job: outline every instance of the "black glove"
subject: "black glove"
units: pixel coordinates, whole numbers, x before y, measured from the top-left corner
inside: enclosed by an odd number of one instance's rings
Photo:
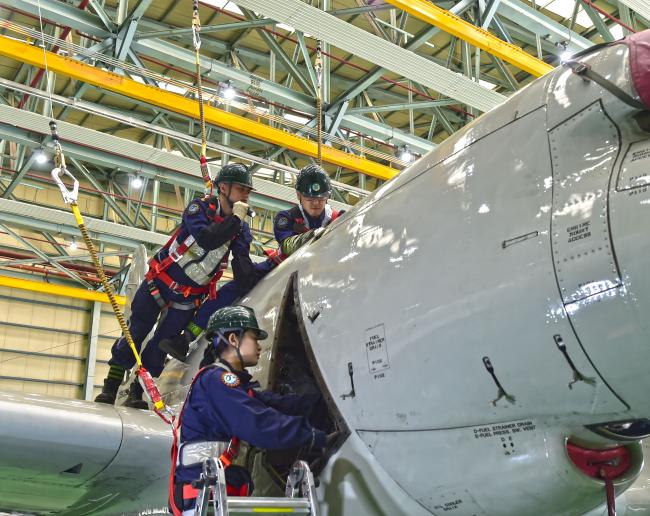
[[[196,238],[197,243],[205,250],[213,250],[218,248],[229,241],[239,232],[241,225],[241,221],[236,217],[232,216],[228,216],[221,222],[214,222],[205,227],[201,230]]]

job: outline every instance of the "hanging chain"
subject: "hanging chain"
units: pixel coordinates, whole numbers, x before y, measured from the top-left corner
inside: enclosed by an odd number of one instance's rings
[[[206,156],[207,148],[206,126],[204,113],[203,94],[200,59],[200,53],[201,41],[200,36],[201,24],[199,14],[199,4],[198,0],[194,0],[193,5],[192,30],[193,38],[193,43],[195,50],[196,75],[197,93],[199,108],[199,113],[201,137],[200,167],[202,177],[204,181],[204,190],[206,195],[211,195],[212,191],[212,181],[210,177]]]
[[[321,43],[319,39],[317,44],[316,55],[314,67],[316,73],[317,83],[316,87],[317,129],[317,161],[319,166],[322,166],[322,73],[323,65],[322,60]]]

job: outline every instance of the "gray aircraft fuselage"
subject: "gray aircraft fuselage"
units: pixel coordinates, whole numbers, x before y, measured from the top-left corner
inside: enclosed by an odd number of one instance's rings
[[[634,431],[650,414],[650,317],[650,237],[650,116],[633,103],[650,99],[650,31],[621,43],[598,48],[577,59],[606,81],[608,88],[564,65],[540,78],[451,137],[333,223],[319,241],[304,247],[263,280],[242,302],[254,308],[262,327],[269,332],[261,363],[252,371],[263,384],[285,390],[304,386],[291,364],[305,365],[330,404],[330,418],[345,429],[346,437],[319,466],[321,514],[336,516],[388,514],[428,515],[577,515],[601,508],[605,501],[604,481],[580,471],[567,454],[567,441],[585,449],[626,449],[630,463],[614,481],[618,495],[633,483],[644,465],[639,433]],[[0,398],[2,449],[0,453],[0,509],[39,513],[100,514],[138,514],[165,508],[171,431],[151,413],[31,395],[5,394]],[[171,361],[159,381],[169,403],[178,408],[200,360],[202,341],[197,341],[189,365]],[[263,480],[268,458],[255,462],[256,475]]]

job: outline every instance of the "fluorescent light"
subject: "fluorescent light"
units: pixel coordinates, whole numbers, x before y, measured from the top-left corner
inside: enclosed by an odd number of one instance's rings
[[[307,124],[305,123],[309,122],[309,118],[299,116],[289,113],[283,115],[283,119],[284,118],[288,120],[302,124]]]
[[[480,79],[479,80],[479,84],[485,88],[486,88],[490,90],[494,90],[497,86],[496,84]]]
[[[279,28],[281,28],[291,33],[295,32],[296,29],[293,27],[289,25],[282,23],[278,23],[276,26]]]

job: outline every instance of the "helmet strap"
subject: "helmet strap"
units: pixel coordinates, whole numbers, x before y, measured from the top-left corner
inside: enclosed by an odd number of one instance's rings
[[[228,188],[227,193],[223,193],[226,202],[230,209],[231,210],[233,209],[234,205],[234,204],[230,198],[232,187],[233,182],[230,182],[226,184],[228,184]],[[219,188],[219,197],[222,193],[220,189]]]
[[[244,331],[243,329],[239,329],[237,333],[239,342],[237,346],[232,345],[223,333],[219,330],[215,330],[215,334],[229,346],[233,346],[235,349],[237,357],[240,362],[241,370],[245,369],[243,358],[240,351],[241,342]],[[218,340],[217,343],[212,345],[218,345]]]
[[[299,208],[300,212],[301,212],[305,227],[308,229],[311,229],[309,223],[309,219],[303,208],[302,204],[302,200],[299,204]]]
[[[330,205],[326,202],[324,209],[324,217],[322,223],[322,227],[326,226],[332,218],[332,209]],[[307,229],[311,229],[308,216],[304,210],[301,201],[298,206],[303,218],[304,225]]]

